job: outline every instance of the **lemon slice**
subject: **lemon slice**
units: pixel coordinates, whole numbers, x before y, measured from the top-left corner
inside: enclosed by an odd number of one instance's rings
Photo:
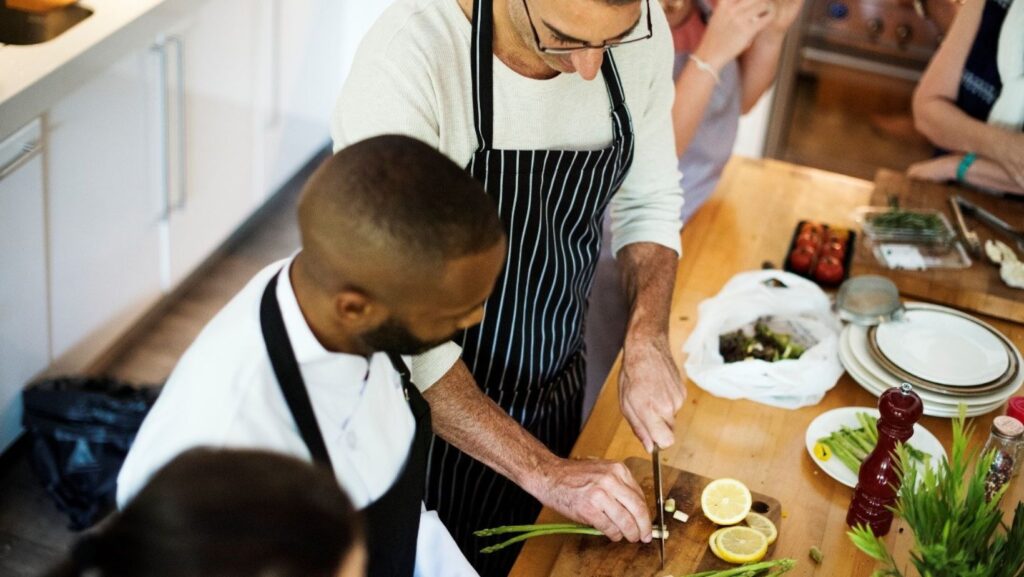
[[[713,481],[704,488],[701,497],[701,504],[702,510],[706,517],[714,523],[720,525],[733,525],[743,521],[750,511],[752,503],[751,493],[743,483],[733,479],[724,478]]]
[[[713,532],[709,537],[709,546],[711,550],[717,557],[722,558],[720,550],[717,545],[717,539],[725,529],[724,527]]]
[[[756,530],[765,536],[769,545],[775,542],[778,535],[778,531],[775,525],[766,517],[755,512],[751,512],[746,516],[745,521],[748,527]]]
[[[760,532],[748,527],[738,526],[725,528],[716,538],[717,554],[722,560],[736,564],[757,562],[764,558],[768,547],[767,538]]]

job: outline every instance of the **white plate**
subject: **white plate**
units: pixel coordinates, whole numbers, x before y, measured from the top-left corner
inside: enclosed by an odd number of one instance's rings
[[[854,357],[859,364],[864,370],[889,386],[899,386],[902,381],[897,377],[890,373],[875,360],[871,354],[867,340],[867,328],[850,325],[849,344]],[[937,403],[955,406],[963,400],[970,408],[983,405],[1000,404],[1008,399],[1020,385],[1022,375],[1018,375],[1015,380],[1004,387],[988,393],[967,398],[949,396],[938,392],[927,391],[915,387],[915,391],[922,399]]]
[[[812,460],[827,474],[846,486],[854,488],[857,482],[857,475],[848,469],[837,457],[833,456],[826,461],[821,461],[814,453],[814,447],[818,440],[838,430],[844,425],[853,428],[859,428],[860,424],[855,414],[862,411],[876,418],[880,415],[878,409],[867,407],[844,407],[831,410],[821,414],[812,421],[805,433],[805,443]],[[932,456],[930,463],[933,469],[937,467],[940,460],[947,458],[944,449],[936,437],[920,424],[915,424],[913,435],[907,444]]]
[[[899,380],[890,375],[884,378],[869,373],[858,361],[852,350],[850,343],[851,331],[849,326],[841,333],[839,351],[840,360],[844,367],[853,379],[863,388],[875,396],[879,396],[886,390],[900,384]],[[938,399],[925,391],[917,391],[924,404],[924,415],[945,418],[952,418],[958,415],[958,400],[943,397]],[[967,418],[986,414],[1000,407],[1006,399],[1001,399],[993,402],[982,404],[969,404],[966,413]],[[1020,385],[1022,380],[1020,376],[1010,388],[1015,391]],[[1007,394],[1012,397],[1012,392]]]
[[[975,386],[991,382],[1003,376],[1010,366],[1010,359],[1002,340],[989,329],[963,316],[951,314],[940,310],[910,309],[900,321],[884,323],[877,328],[876,338],[879,349],[893,364],[910,374],[937,384],[953,386]]]

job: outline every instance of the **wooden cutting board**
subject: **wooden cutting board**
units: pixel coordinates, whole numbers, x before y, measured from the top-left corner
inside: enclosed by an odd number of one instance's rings
[[[713,569],[725,569],[733,566],[718,559],[709,549],[708,538],[717,527],[702,514],[700,508],[700,496],[703,489],[712,479],[662,464],[662,473],[665,498],[675,498],[678,509],[690,515],[688,523],[681,523],[666,513],[666,524],[669,530],[669,537],[666,542],[666,567],[661,570],[657,543],[646,544],[622,542],[614,543],[603,537],[579,536],[567,537],[558,555],[550,577],[658,577],[670,575],[680,576]],[[653,477],[652,466],[649,460],[631,457],[625,463],[649,499],[649,506],[654,512]],[[780,539],[785,538],[780,524],[781,506],[778,500],[752,491],[754,510],[766,515],[780,530]],[[766,559],[770,559],[774,548],[774,543],[769,549]]]
[[[862,239],[857,248],[852,267],[852,274],[878,274],[892,279],[897,285],[903,297],[915,298],[1017,322],[1024,318],[1024,290],[1010,288],[1000,279],[998,268],[988,262],[984,256],[972,257],[973,264],[967,269],[942,269],[923,271],[895,271],[880,265]],[[1005,199],[963,188],[909,179],[904,174],[883,169],[876,174],[875,187],[871,200],[871,206],[889,206],[890,197],[898,198],[900,207],[937,209],[943,211],[955,228],[955,219],[948,202],[949,195],[956,194],[995,214],[1019,230],[1024,230],[1024,201]],[[1000,234],[965,214],[968,227],[978,233],[982,243],[988,239],[998,239],[1017,248]]]

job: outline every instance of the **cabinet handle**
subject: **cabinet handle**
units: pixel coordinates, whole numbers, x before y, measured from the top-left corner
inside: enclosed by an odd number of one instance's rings
[[[21,150],[17,156],[0,169],[0,180],[2,180],[11,174],[30,160],[35,156],[39,154],[42,149],[42,144],[40,140],[27,141],[21,145]]]
[[[163,188],[162,195],[163,203],[160,220],[164,222],[169,220],[172,206],[170,177],[171,171],[170,149],[172,145],[170,130],[170,106],[168,96],[169,82],[168,75],[169,69],[166,48],[166,42],[162,41],[153,46],[152,50],[157,53],[159,63],[158,86],[157,92],[161,117],[160,125],[162,146],[161,155],[161,183]]]
[[[186,117],[185,62],[182,38],[178,36],[169,36],[167,42],[175,46],[176,81],[177,100],[176,105],[177,111],[177,133],[176,131],[178,154],[178,201],[174,204],[173,209],[179,211],[184,210],[187,205],[187,150]]]

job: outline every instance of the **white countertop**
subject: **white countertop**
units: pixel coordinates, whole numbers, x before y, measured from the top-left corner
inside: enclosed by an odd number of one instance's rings
[[[0,138],[4,137],[42,113],[65,94],[130,51],[152,43],[160,31],[185,15],[202,0],[84,0],[81,4],[95,13],[51,41],[28,46],[0,45]]]

